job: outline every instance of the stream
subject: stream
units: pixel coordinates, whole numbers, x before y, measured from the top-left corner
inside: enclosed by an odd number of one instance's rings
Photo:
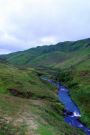
[[[50,80],[46,78],[42,78],[42,79],[47,81],[53,85],[55,85],[58,89],[58,95],[59,101],[63,103],[65,107],[64,113],[65,117],[64,118],[65,122],[69,124],[70,126],[78,128],[82,130],[83,130],[83,131],[86,135],[90,135],[90,129],[85,126],[85,125],[81,123],[79,119],[81,116],[80,111],[78,107],[71,98],[69,94],[69,90],[65,87],[60,84],[61,83],[56,83],[51,80]]]

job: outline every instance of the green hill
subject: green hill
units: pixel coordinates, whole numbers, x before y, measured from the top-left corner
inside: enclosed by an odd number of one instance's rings
[[[13,53],[6,56],[4,57],[6,57],[8,62],[12,64],[14,64],[20,66],[25,65],[23,66],[27,65],[30,65],[36,67],[36,66],[40,66],[41,68],[41,66],[48,67],[46,66],[53,67],[60,67],[62,68],[69,67],[84,61],[84,60],[88,59],[88,58],[90,55],[90,39],[84,39],[86,40],[82,40],[73,42],[69,42],[69,41],[56,44],[57,45],[44,46],[33,48],[29,49],[29,50]]]

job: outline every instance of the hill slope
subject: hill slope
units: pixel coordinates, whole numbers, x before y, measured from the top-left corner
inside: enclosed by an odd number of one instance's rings
[[[89,58],[90,50],[90,39],[84,39],[86,40],[82,40],[73,42],[64,42],[56,44],[57,45],[44,46],[33,48],[25,51],[13,53],[6,56],[4,57],[6,57],[8,62],[12,64],[18,65],[19,66],[26,65],[30,65],[35,67],[38,66],[43,66],[43,65],[47,67],[47,66],[52,67],[61,67],[61,68],[65,67],[69,67],[79,63],[82,62],[88,58]]]

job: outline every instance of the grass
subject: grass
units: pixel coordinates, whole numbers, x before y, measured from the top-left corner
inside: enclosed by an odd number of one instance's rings
[[[34,66],[35,68],[39,66],[41,66],[42,68],[42,66],[46,67],[47,66],[59,68],[59,67],[62,68],[66,68],[74,65],[77,64],[83,60],[84,60],[88,57],[90,53],[89,48],[90,44],[88,43],[90,43],[90,39],[86,39],[82,40],[73,42],[64,42],[56,44],[57,45],[44,46],[33,48],[32,48],[28,50],[14,53],[1,57],[2,58],[4,59],[5,58],[7,62],[8,62],[15,65],[16,66]]]
[[[72,98],[79,107],[81,112],[81,121],[87,125],[87,127],[90,127],[90,97],[89,99],[90,95],[90,64],[89,59],[87,59],[75,65],[71,68],[69,69],[71,70],[66,69],[66,71],[71,71],[69,70],[73,71],[71,73],[72,79],[70,79],[70,75],[68,81],[67,80],[68,76],[64,77],[64,79],[63,81],[63,76],[60,75],[60,79],[58,80],[61,80],[63,84],[63,85],[67,86],[70,90],[70,93]],[[72,85],[74,81],[75,84],[78,84],[76,85]],[[60,73],[63,73],[63,70],[61,70],[62,72]]]
[[[89,85],[90,80],[89,76],[90,72],[90,70],[87,70],[87,67],[85,71],[85,69],[80,71],[81,70],[77,71],[79,70],[75,71],[77,72],[75,76],[75,80],[79,83],[79,88],[73,89],[72,87],[71,93],[72,97],[78,105],[81,111],[81,116],[82,114],[81,120],[86,124],[87,124],[88,127],[90,127],[90,97],[89,99],[90,95],[90,83]],[[86,65],[86,62],[85,63]]]
[[[3,134],[11,135],[9,134],[18,135],[16,134],[23,135],[30,135],[30,134],[34,135],[38,135],[38,134],[42,135],[46,134],[57,135],[69,135],[75,133],[78,135],[82,135],[83,134],[79,129],[73,128],[73,129],[64,122],[63,111],[63,105],[59,103],[56,93],[56,88],[42,80],[38,77],[38,74],[35,69],[30,68],[22,69],[14,67],[10,65],[2,64],[0,64],[0,118],[1,116],[0,122],[2,122],[3,127],[0,127],[0,134],[5,135]],[[21,92],[25,93],[29,91],[34,94],[32,94],[29,98],[17,96],[13,96],[7,89],[14,88]],[[2,121],[3,118],[6,121]]]
[[[2,65],[2,67],[0,69],[0,93],[8,93],[8,89],[17,89],[17,90],[25,93],[27,92],[31,92],[33,96],[33,98],[38,98],[36,97],[40,98],[44,97],[49,98],[53,98],[55,96],[54,92],[52,92],[48,89],[51,87],[47,88],[49,87],[45,85],[40,79],[37,75],[37,73],[33,70],[35,69],[31,69],[29,68],[25,70],[21,70],[17,68],[13,67],[9,67],[9,66],[4,67],[4,65]],[[52,95],[53,93],[53,97]]]
[[[21,125],[21,126],[16,128],[13,126],[12,125],[12,124],[7,122],[5,119],[0,117],[0,135],[7,135],[5,134],[10,135],[17,135],[15,134],[25,135],[25,125]]]
[[[0,102],[2,99],[3,105],[2,103],[0,106],[1,106],[0,111],[1,109],[0,115],[9,121],[10,121],[10,125],[12,125],[12,128],[9,126],[6,131],[5,128],[5,124],[4,127],[2,130],[3,132],[7,133],[7,130],[10,134],[14,129],[15,133],[13,131],[13,135],[16,134],[18,131],[19,135],[22,135],[22,132],[24,132],[25,132],[24,135],[28,135],[31,133],[34,135],[35,133],[35,135],[39,133],[41,135],[45,134],[46,133],[52,133],[55,135],[65,135],[67,132],[67,135],[69,135],[75,133],[79,135],[82,135],[83,133],[77,129],[73,128],[73,129],[64,122],[62,108],[63,110],[63,106],[57,102],[53,102],[42,100],[31,100],[13,97],[9,96],[6,97],[2,96],[0,98]],[[23,124],[24,122],[26,126],[24,126],[24,131],[23,130]],[[23,122],[21,121],[24,120]],[[2,98],[3,97],[3,101]],[[9,107],[6,107],[7,106]],[[48,128],[49,127],[51,128]]]
[[[40,134],[43,135],[53,135],[53,131],[50,130],[50,127],[44,126],[40,126],[39,131]]]
[[[58,101],[56,88],[51,85],[45,81],[40,79],[40,75],[49,76],[51,79],[54,78],[56,70],[59,69],[71,69],[74,71],[72,75],[74,79],[68,81],[68,85],[66,82],[62,83],[69,86],[71,96],[75,102],[79,107],[82,115],[81,120],[89,126],[90,124],[90,118],[89,107],[90,101],[89,97],[90,93],[89,76],[90,72],[89,55],[89,51],[90,39],[83,40],[74,42],[67,42],[59,43],[55,46],[53,45],[34,48],[21,52],[13,53],[9,55],[4,56],[0,56],[0,113],[0,122],[3,126],[0,125],[0,135],[11,135],[9,134],[18,135],[31,135],[29,134],[36,135],[83,135],[82,131],[76,128],[71,128],[68,124],[64,122],[64,118],[63,113],[64,106]],[[78,87],[75,85],[70,86],[73,82],[77,83]],[[12,93],[10,90],[16,90],[17,94]],[[27,98],[27,92],[30,95]]]

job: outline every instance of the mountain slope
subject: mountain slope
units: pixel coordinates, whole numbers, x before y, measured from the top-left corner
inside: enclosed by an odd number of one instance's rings
[[[88,58],[90,53],[90,39],[84,39],[86,40],[82,40],[73,42],[69,42],[69,41],[56,44],[57,45],[44,46],[33,48],[25,51],[13,53],[6,56],[4,57],[6,57],[8,62],[12,64],[20,66],[23,65],[39,66],[43,66],[43,65],[47,67],[47,66],[54,67],[60,67],[62,68],[66,66],[67,67],[69,67],[81,62],[82,61]]]

